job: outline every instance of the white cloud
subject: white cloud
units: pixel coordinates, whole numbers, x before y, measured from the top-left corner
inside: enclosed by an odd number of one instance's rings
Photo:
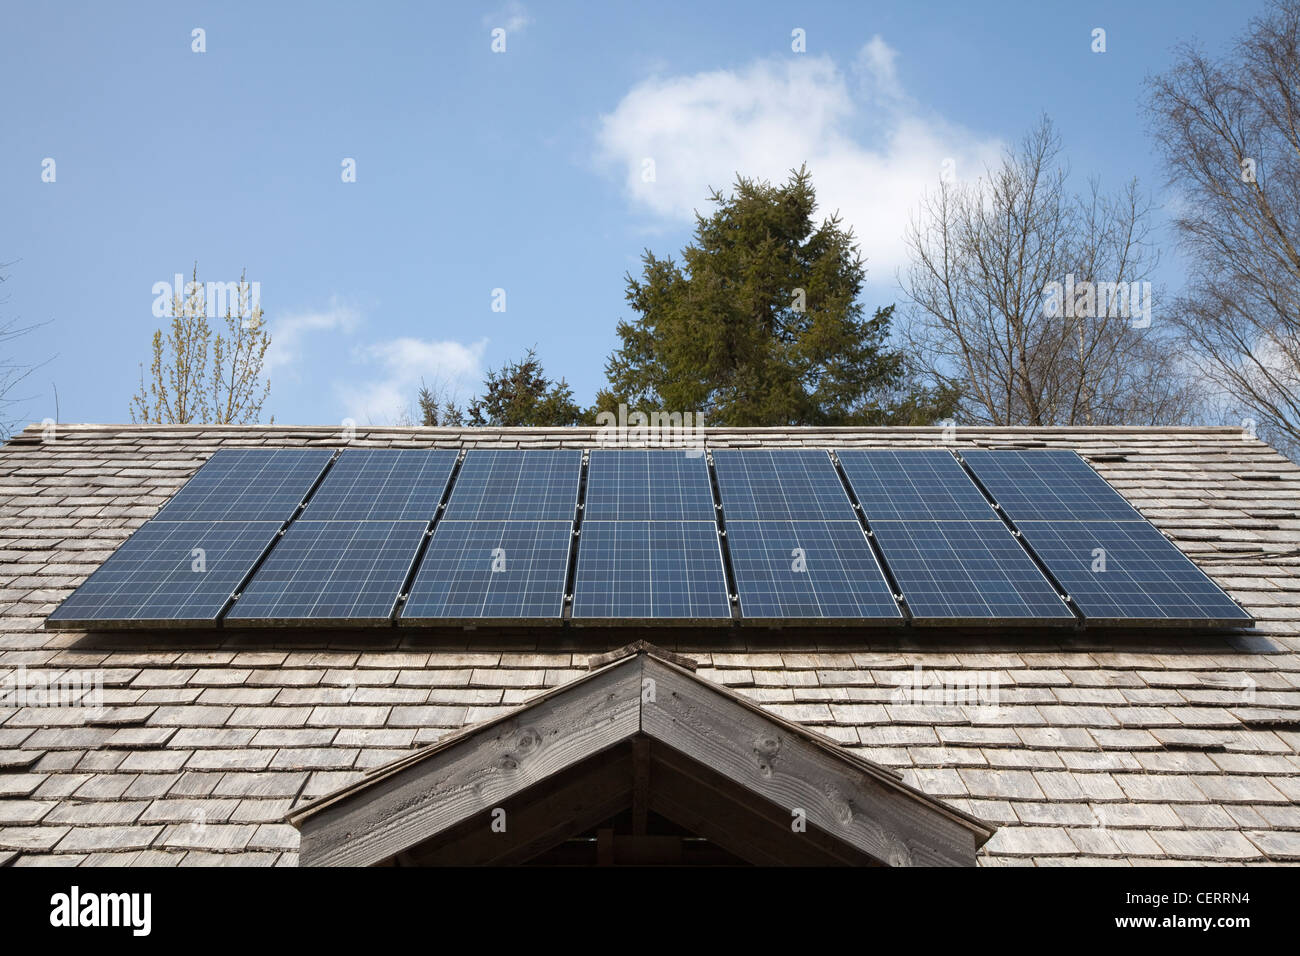
[[[271,344],[268,349],[266,365],[268,377],[272,375],[282,376],[287,373],[297,379],[298,373],[294,367],[302,357],[304,348],[315,334],[326,332],[342,332],[349,333],[355,330],[361,321],[360,313],[353,307],[340,304],[336,298],[331,298],[328,309],[322,310],[312,310],[288,314],[270,321]]]
[[[903,93],[896,66],[897,51],[890,47],[879,35],[875,35],[861,48],[855,62],[855,66],[869,92],[873,91],[881,96],[894,99],[902,99]]]
[[[802,56],[756,62],[745,68],[646,80],[630,90],[612,112],[602,117],[598,136],[599,161],[620,175],[628,198],[658,222],[691,222],[695,208],[705,209],[709,187],[728,188],[738,173],[781,183],[792,169],[808,163],[823,215],[838,210],[852,227],[868,263],[870,282],[892,285],[895,272],[907,259],[901,236],[922,192],[937,186],[944,160],[953,159],[958,179],[972,179],[998,160],[1003,143],[933,116],[908,99],[898,80],[895,51],[877,36],[863,47],[851,71],[858,81],[855,90],[831,58]],[[654,182],[643,181],[644,160],[654,160]]]
[[[432,388],[448,391],[454,396],[475,388],[483,377],[482,359],[487,345],[486,339],[467,345],[452,340],[436,341],[402,337],[360,347],[354,353],[355,361],[378,370],[378,376],[362,382],[335,382],[334,388],[345,415],[360,424],[388,424],[414,405],[415,397],[422,381]]]
[[[484,25],[493,28],[502,27],[510,34],[517,34],[533,22],[531,16],[523,5],[516,0],[512,0],[494,14],[484,17]]]

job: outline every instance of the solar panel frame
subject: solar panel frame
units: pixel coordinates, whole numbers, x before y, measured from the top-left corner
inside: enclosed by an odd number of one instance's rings
[[[425,521],[312,521],[301,518],[290,525],[222,620],[226,626],[262,626],[287,624],[342,625],[370,624],[390,621],[428,526]]]
[[[589,456],[583,511],[585,522],[610,520],[689,521],[715,522],[715,508],[707,459],[701,454],[676,450],[652,450],[646,449],[612,450],[594,449]]]
[[[1156,528],[1147,521],[1054,521],[1023,521],[1016,526],[1081,611],[1087,623],[1097,625],[1132,624],[1219,626],[1242,626],[1253,624],[1253,618]],[[1098,547],[1104,550],[1105,570],[1094,570]]]
[[[442,520],[554,520],[573,521],[576,512],[583,454],[576,450],[548,449],[511,450],[495,449],[475,449],[468,452],[456,477]]]
[[[902,624],[905,620],[885,574],[857,519],[849,520],[762,521],[744,520],[727,521],[727,538],[742,619],[787,623],[859,623]],[[795,571],[794,549],[802,547],[806,571]]]
[[[621,521],[584,521],[580,531],[571,618],[575,624],[604,622],[698,624],[729,623],[732,617],[722,550],[715,521],[669,521],[629,520]]]
[[[435,517],[458,458],[458,452],[450,449],[366,449],[345,449],[334,463],[312,495],[301,515],[302,520],[370,520],[393,521],[416,520],[428,522]]]
[[[801,520],[857,520],[854,510],[827,450],[793,449],[719,449],[712,453],[723,510],[727,522],[742,520],[794,521]]]
[[[886,563],[907,604],[908,611],[915,624],[1020,624],[1073,625],[1077,618],[1020,543],[1000,520],[976,521],[944,520],[912,520],[873,521],[870,527]]]
[[[287,521],[293,516],[334,456],[333,449],[292,449],[236,448],[217,450],[151,520],[174,521]]]
[[[531,624],[561,624],[572,535],[572,522],[503,520],[485,521],[451,521],[439,520],[399,614],[398,624],[512,623]],[[502,548],[505,567],[493,572],[494,548]]]
[[[118,627],[191,627],[216,626],[221,613],[245,577],[275,540],[283,523],[276,521],[235,522],[161,521],[153,518],[135,531],[125,542],[46,618],[50,628],[96,629]]]

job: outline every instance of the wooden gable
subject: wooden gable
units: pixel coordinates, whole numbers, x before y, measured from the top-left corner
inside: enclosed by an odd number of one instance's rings
[[[974,865],[976,852],[995,828],[904,784],[896,773],[861,758],[803,727],[780,719],[643,645],[493,721],[471,728],[374,771],[367,778],[292,813],[288,820],[301,831],[302,865],[690,862],[781,864]]]

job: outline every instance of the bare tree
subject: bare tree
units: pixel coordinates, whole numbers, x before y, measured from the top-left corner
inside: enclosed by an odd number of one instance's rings
[[[1294,456],[1300,452],[1300,1],[1282,0],[1253,22],[1227,59],[1214,62],[1193,45],[1180,47],[1174,67],[1150,81],[1150,115],[1172,185],[1180,193],[1180,213],[1175,220],[1183,247],[1191,259],[1194,277],[1179,300],[1176,315],[1184,345],[1208,380],[1221,389],[1236,410],[1257,420],[1262,433]]]
[[[1046,116],[1000,164],[971,185],[945,182],[925,197],[905,236],[911,262],[899,279],[911,303],[906,333],[914,363],[933,385],[960,390],[959,419],[975,423],[1047,425],[1161,424],[1185,420],[1195,407],[1194,392],[1180,371],[1161,324],[1147,326],[1152,294],[1150,279],[1159,257],[1150,240],[1150,204],[1134,181],[1116,195],[1104,195],[1094,180],[1083,195],[1068,192],[1068,171],[1058,163],[1060,141]]]
[[[0,320],[0,440],[6,440],[22,423],[21,410],[26,399],[16,394],[16,389],[38,368],[45,363],[33,363],[21,360],[15,354],[16,342],[43,323],[24,325],[17,319]],[[8,276],[0,272],[0,283],[7,281]],[[0,263],[1,271],[14,263]],[[0,303],[7,301],[7,295]]]
[[[140,368],[140,389],[131,401],[132,422],[179,424],[191,423],[240,424],[258,421],[271,385],[262,378],[270,337],[259,302],[252,302],[252,290],[242,273],[233,308],[228,302],[223,330],[213,339],[207,316],[206,293],[195,268],[183,295],[173,297],[171,325],[166,335],[158,329],[152,339],[152,356],[147,385],[143,364]]]

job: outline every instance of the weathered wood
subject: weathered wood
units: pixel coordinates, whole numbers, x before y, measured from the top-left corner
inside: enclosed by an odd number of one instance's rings
[[[749,790],[704,767],[666,747],[656,746],[655,751],[655,771],[651,791],[652,808],[657,813],[711,841],[741,859],[756,865],[781,866],[878,865],[878,861],[811,826],[806,833],[795,833],[791,827],[792,818],[788,811],[761,799],[756,800]]]
[[[650,741],[639,734],[632,742],[633,764],[632,801],[633,833],[637,835],[644,835],[647,830],[647,821],[649,806],[650,770],[651,764]]]
[[[697,669],[697,664],[692,658],[672,652],[641,639],[606,653],[591,656],[588,661],[588,669],[594,670],[637,653],[646,653],[671,662],[693,672]]]
[[[412,849],[409,855],[421,865],[515,865],[524,863],[568,839],[594,828],[627,807],[631,799],[632,755],[626,743],[572,767],[527,790],[505,803],[505,832],[493,830],[491,813],[478,815]]]
[[[667,663],[647,657],[644,678],[655,681],[654,699],[642,705],[641,729],[655,741],[671,747],[789,811],[802,808],[810,822],[874,858],[892,865],[974,865],[977,846],[971,829],[899,782],[866,773],[798,734],[776,731],[767,715],[725,695]]]
[[[300,859],[304,865],[359,865],[433,858],[461,862],[521,862],[630,808],[635,836],[645,836],[649,812],[658,812],[743,859],[767,862],[883,862],[893,865],[973,865],[976,851],[994,829],[902,783],[896,775],[667,661],[642,651],[549,692],[526,707],[378,770],[370,777],[289,817],[302,831]],[[483,843],[491,810],[510,804],[514,839]],[[807,816],[809,832],[790,842],[790,813],[797,808]],[[612,859],[613,851],[604,846],[601,858]]]
[[[638,730],[641,668],[634,657],[626,664],[598,672],[517,713],[513,718],[486,728],[421,761],[404,765],[407,772],[388,775],[366,790],[365,799],[342,801],[302,819],[300,862],[304,865],[368,865],[397,853],[476,814],[487,813],[526,788],[635,734]]]

